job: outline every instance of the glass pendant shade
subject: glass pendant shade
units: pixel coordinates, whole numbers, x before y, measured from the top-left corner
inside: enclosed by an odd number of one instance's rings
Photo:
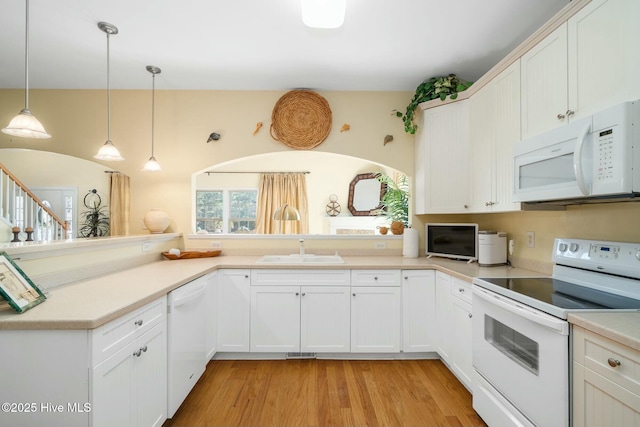
[[[343,24],[345,15],[346,5],[346,0],[301,0],[301,9],[303,22],[306,26],[314,28],[324,28],[328,29],[335,28],[339,28]]]
[[[95,158],[100,160],[111,161],[123,161],[124,159],[120,154],[119,150],[116,148],[110,140],[107,140],[101,147],[98,152],[94,157]]]
[[[29,86],[28,82],[29,64],[29,0],[25,0],[26,7],[25,32],[25,107],[21,110],[19,114],[12,119],[7,127],[2,129],[2,133],[18,137],[38,139],[47,139],[52,137],[46,132],[43,126],[31,112],[29,109]]]
[[[147,172],[161,172],[161,167],[160,165],[155,158],[155,157],[151,156],[149,159],[145,164],[142,170],[142,171]]]
[[[2,132],[9,135],[20,137],[38,139],[46,139],[51,138],[51,135],[46,132],[42,124],[38,120],[27,108],[21,110],[19,114],[12,119],[7,127],[2,129]]]

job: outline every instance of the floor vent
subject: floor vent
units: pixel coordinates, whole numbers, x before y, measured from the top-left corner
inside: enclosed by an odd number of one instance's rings
[[[288,352],[286,358],[289,359],[315,359],[316,357],[316,353],[293,352],[292,352]]]

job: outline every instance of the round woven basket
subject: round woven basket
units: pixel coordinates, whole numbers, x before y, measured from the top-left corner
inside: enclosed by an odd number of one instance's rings
[[[282,96],[275,105],[272,114],[272,120],[270,132],[273,139],[295,149],[310,149],[322,143],[327,137],[331,129],[332,121],[332,115],[330,107],[326,99],[315,92],[310,90],[293,90]]]

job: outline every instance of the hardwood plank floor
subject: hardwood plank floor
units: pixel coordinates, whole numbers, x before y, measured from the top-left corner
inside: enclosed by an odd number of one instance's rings
[[[328,427],[355,426],[487,426],[471,407],[471,395],[440,360],[373,360],[306,360],[244,361],[211,361],[204,374],[173,418],[165,422],[163,427],[264,426],[294,427],[299,426],[324,426]]]

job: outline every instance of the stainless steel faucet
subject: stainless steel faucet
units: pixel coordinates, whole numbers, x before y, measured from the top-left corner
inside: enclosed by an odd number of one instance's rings
[[[304,239],[299,239],[300,246],[299,253],[300,255],[304,255],[305,253],[304,243]]]

